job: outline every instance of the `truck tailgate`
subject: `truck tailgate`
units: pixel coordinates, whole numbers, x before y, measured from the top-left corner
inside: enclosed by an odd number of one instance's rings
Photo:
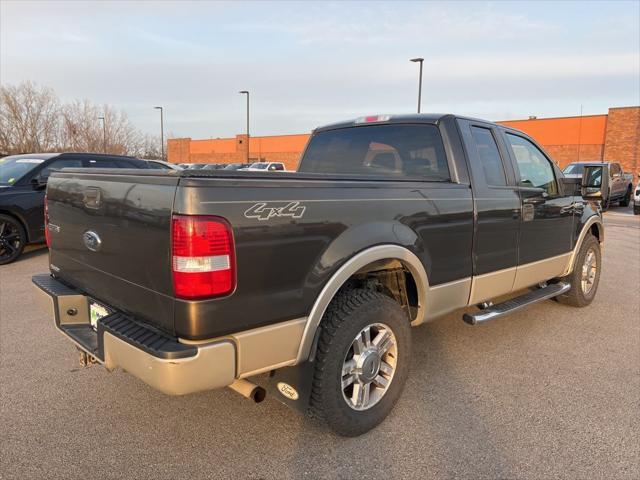
[[[51,268],[56,276],[100,301],[128,313],[169,333],[173,333],[173,310],[174,306],[171,267],[171,248],[170,229],[172,208],[179,177],[165,171],[104,170],[66,171],[53,174],[49,181],[47,191],[51,245],[50,254]]]

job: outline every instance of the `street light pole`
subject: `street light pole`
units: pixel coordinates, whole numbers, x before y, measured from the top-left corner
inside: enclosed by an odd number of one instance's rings
[[[412,62],[416,62],[419,63],[419,78],[418,99],[418,105],[417,112],[420,113],[421,111],[421,100],[422,80],[423,64],[424,58],[414,58],[409,60]]]
[[[106,121],[104,116],[99,117],[97,118],[102,121],[103,127],[103,153],[105,153],[107,152],[106,145]]]
[[[164,148],[164,136],[163,132],[164,128],[163,115],[163,107],[161,106],[157,106],[153,108],[155,109],[159,109],[160,110],[161,130],[161,159],[165,161]]]
[[[249,163],[249,158],[250,136],[250,103],[249,99],[250,95],[248,90],[239,91],[240,94],[246,94],[246,128],[247,146],[246,163]]]

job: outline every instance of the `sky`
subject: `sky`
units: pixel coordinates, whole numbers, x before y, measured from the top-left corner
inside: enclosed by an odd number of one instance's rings
[[[62,100],[86,99],[99,104],[109,104],[126,112],[133,123],[144,132],[158,134],[160,116],[153,106],[164,106],[166,132],[175,137],[212,138],[233,136],[245,130],[245,97],[238,94],[239,89],[251,91],[251,135],[272,135],[307,132],[317,126],[368,114],[415,112],[417,101],[418,65],[408,59],[424,56],[422,112],[455,113],[493,120],[580,115],[606,113],[609,107],[640,105],[640,2],[408,2],[269,2],[73,1],[65,2],[0,0],[0,84],[13,85],[29,80],[54,89]]]

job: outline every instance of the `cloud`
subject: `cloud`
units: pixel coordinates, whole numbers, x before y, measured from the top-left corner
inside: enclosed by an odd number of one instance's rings
[[[236,91],[248,88],[252,93],[252,129],[256,134],[303,133],[320,124],[368,113],[413,112],[416,98],[417,66],[407,61],[414,56],[425,56],[424,105],[427,111],[448,111],[493,119],[573,114],[584,104],[585,112],[600,113],[613,105],[637,104],[640,65],[638,8],[635,4],[587,3],[495,3],[419,3],[346,3],[213,3],[85,2],[25,4],[21,2],[2,2],[0,20],[0,81],[10,84],[30,79],[54,88],[64,99],[85,98],[124,109],[141,129],[157,131],[157,112],[151,107],[164,104],[168,131],[193,138],[232,135],[244,129],[244,100]]]

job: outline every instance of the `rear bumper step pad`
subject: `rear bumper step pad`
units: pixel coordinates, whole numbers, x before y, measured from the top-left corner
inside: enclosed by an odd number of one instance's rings
[[[188,358],[197,354],[197,348],[191,345],[180,344],[177,340],[136,321],[118,312],[98,320],[98,338],[101,351],[103,350],[102,340],[104,336],[103,332],[108,332],[126,342],[158,358],[169,359]]]
[[[57,329],[83,351],[93,356],[110,371],[121,368],[158,390],[170,395],[180,395],[228,386],[234,382],[236,375],[236,349],[232,340],[224,339],[196,346],[179,343],[177,339],[167,335],[120,312],[115,312],[97,321],[97,331],[93,330],[89,318],[89,297],[48,275],[37,275],[31,278],[44,303],[45,311],[54,316]]]
[[[571,284],[560,282],[561,283],[550,284],[543,288],[537,289],[520,296],[492,306],[474,313],[465,313],[462,320],[471,325],[475,325],[489,321],[509,314],[529,305],[555,297],[568,291],[571,287]]]
[[[35,275],[32,279],[33,283],[45,293],[51,297],[56,315],[56,326],[86,351],[104,363],[104,333],[107,332],[137,348],[157,358],[171,360],[192,357],[197,355],[197,347],[190,345],[181,344],[176,339],[119,312],[115,312],[97,321],[97,332],[90,326],[89,319],[87,298],[80,292],[66,285],[49,275]],[[67,316],[65,311],[72,308],[78,311],[73,317]],[[67,308],[66,304],[73,305]]]

